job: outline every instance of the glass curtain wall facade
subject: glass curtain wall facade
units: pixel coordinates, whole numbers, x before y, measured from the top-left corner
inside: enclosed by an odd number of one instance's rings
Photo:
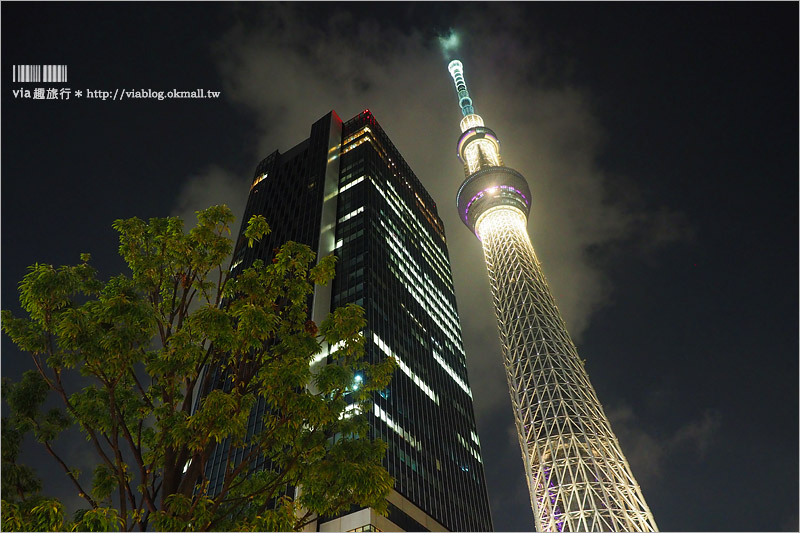
[[[231,275],[235,276],[250,266],[257,258],[269,262],[275,253],[275,249],[290,240],[306,244],[318,251],[321,237],[320,227],[322,216],[323,192],[328,164],[326,157],[332,125],[341,127],[341,120],[332,112],[312,125],[310,137],[283,154],[276,150],[261,161],[256,169],[234,251],[231,266]],[[224,471],[229,458],[232,465],[237,466],[250,450],[246,448],[231,449],[228,438],[216,447],[207,465],[206,477],[209,481],[208,492],[216,495],[221,489],[224,479]],[[243,232],[249,219],[258,213],[267,217],[272,232],[249,248]],[[262,428],[262,419],[267,409],[264,398],[260,398],[250,414],[248,422],[248,438]],[[270,468],[269,461],[260,457],[254,469]],[[212,387],[218,387],[220,375],[214,375],[211,380]],[[200,399],[210,391],[201,391]],[[217,374],[217,369],[210,369],[213,373]],[[309,308],[313,304],[310,297]],[[288,493],[294,489],[287,487]]]
[[[344,123],[332,112],[313,124],[310,137],[284,154],[273,152],[257,166],[243,221],[255,214],[264,214],[274,231],[259,246],[248,249],[239,237],[232,265],[234,273],[258,258],[270,260],[274,249],[289,239],[308,244],[321,256],[334,252],[338,258],[336,276],[330,288],[317,288],[310,308],[312,319],[321,320],[331,309],[353,302],[366,309],[366,357],[374,361],[393,355],[398,364],[390,387],[374,395],[373,410],[369,414],[371,436],[389,443],[385,465],[396,481],[387,519],[405,530],[447,529],[453,531],[486,531],[492,528],[479,441],[475,421],[444,230],[434,202],[371,113],[367,110]],[[213,484],[230,451],[225,443],[218,448],[208,474]],[[257,407],[250,417],[253,429],[260,423],[264,406]],[[402,508],[405,500],[417,508],[417,519]],[[420,509],[432,522],[418,519]]]

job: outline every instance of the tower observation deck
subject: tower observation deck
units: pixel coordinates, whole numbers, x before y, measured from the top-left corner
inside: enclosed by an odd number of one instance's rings
[[[503,165],[496,135],[475,112],[466,86],[461,61],[454,60],[448,66],[455,84],[463,116],[457,154],[463,163],[466,177],[458,191],[457,204],[461,219],[482,243],[489,277],[502,348],[502,353],[537,531],[657,531],[653,516],[622,452],[553,298],[527,232],[527,220],[531,205],[531,191],[522,174]]]

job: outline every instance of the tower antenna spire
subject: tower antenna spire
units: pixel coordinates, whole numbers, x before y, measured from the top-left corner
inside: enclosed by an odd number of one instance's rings
[[[463,73],[463,64],[458,60],[453,60],[448,64],[448,69],[454,81],[458,95],[460,108],[461,107],[463,116],[474,114],[474,109],[472,105],[472,101],[469,95]]]

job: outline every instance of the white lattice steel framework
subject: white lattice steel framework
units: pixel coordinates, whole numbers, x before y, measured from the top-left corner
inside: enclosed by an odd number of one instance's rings
[[[514,170],[504,167],[499,157],[499,145],[493,133],[474,112],[466,87],[460,62],[453,61],[449,68],[456,84],[464,116],[459,148],[467,176],[459,191],[458,204],[462,219],[482,242],[490,280],[508,382],[537,531],[657,531],[655,522],[607,419],[552,296],[527,232],[527,217],[530,207],[530,192],[524,178]]]

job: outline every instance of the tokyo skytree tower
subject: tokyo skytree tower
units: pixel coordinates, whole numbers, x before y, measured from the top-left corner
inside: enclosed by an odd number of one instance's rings
[[[527,232],[527,218],[531,205],[531,192],[525,179],[520,173],[503,165],[496,135],[474,111],[465,82],[461,61],[454,60],[448,66],[455,84],[463,117],[460,124],[462,133],[458,141],[458,154],[464,165],[466,177],[458,192],[457,203],[461,219],[482,243],[492,291],[507,378],[537,531],[657,531],[653,516],[622,452],[552,296]]]

